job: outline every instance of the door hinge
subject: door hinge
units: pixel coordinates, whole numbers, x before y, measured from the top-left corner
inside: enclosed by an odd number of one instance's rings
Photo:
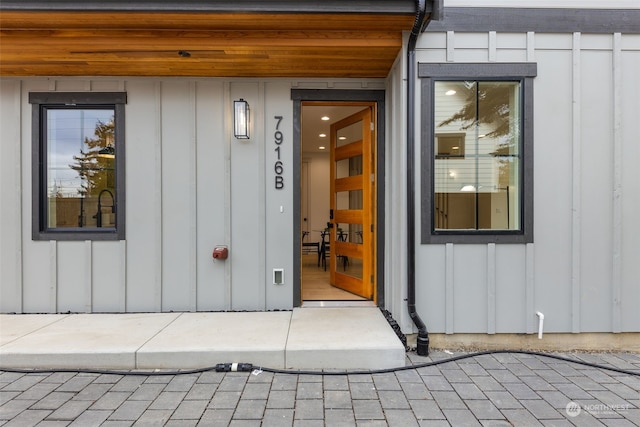
[[[372,223],[370,226],[370,231],[373,232],[374,232],[374,226]]]
[[[370,124],[370,130],[373,131],[375,130],[374,124],[372,121]]]

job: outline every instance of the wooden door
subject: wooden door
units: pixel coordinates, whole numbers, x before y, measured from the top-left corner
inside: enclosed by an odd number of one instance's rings
[[[359,112],[331,125],[330,198],[330,279],[332,285],[368,299],[375,299],[374,291],[375,275],[374,261],[375,257],[375,172],[374,153],[375,127],[373,121],[373,107],[368,107]]]

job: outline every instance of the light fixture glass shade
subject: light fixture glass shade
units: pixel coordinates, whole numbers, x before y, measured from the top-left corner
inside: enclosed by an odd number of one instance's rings
[[[238,139],[249,139],[249,104],[245,100],[241,98],[240,100],[234,100],[234,136]]]

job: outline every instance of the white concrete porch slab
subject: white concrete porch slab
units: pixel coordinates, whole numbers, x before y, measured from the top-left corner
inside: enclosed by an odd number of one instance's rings
[[[286,368],[307,369],[313,368],[322,369],[381,369],[404,366],[405,362],[405,349],[378,308],[370,307],[344,307],[339,308],[296,308],[293,312],[286,353]]]
[[[64,314],[56,315],[41,315],[37,314],[15,315],[0,314],[0,347],[10,342],[29,334],[69,316]]]
[[[93,368],[136,369],[136,353],[139,348],[178,317],[178,313],[146,313],[144,314],[77,314],[69,315],[12,341],[0,347],[0,364],[5,367],[75,368]],[[3,330],[7,320],[3,318]],[[18,318],[10,320],[17,323]]]
[[[292,311],[272,312],[164,313],[120,314],[20,315],[0,315],[0,367],[10,368],[145,369],[186,369],[210,367],[218,363],[244,362],[259,366],[275,368],[326,369],[377,369],[403,366],[405,362],[405,349],[377,307],[350,307],[326,308],[297,308]]]
[[[142,369],[155,368],[200,368],[228,362],[245,362],[261,366],[284,368],[285,350],[292,312],[221,312],[219,313],[184,313],[166,328],[138,350],[137,357],[137,367]]]

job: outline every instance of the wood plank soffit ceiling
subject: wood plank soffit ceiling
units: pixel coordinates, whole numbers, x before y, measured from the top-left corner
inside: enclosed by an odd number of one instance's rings
[[[182,76],[205,77],[335,77],[383,78],[387,76],[402,46],[402,32],[412,30],[415,12],[405,6],[402,12],[294,12],[266,11],[244,12],[225,11],[107,10],[14,10],[3,5],[0,11],[0,76]]]

